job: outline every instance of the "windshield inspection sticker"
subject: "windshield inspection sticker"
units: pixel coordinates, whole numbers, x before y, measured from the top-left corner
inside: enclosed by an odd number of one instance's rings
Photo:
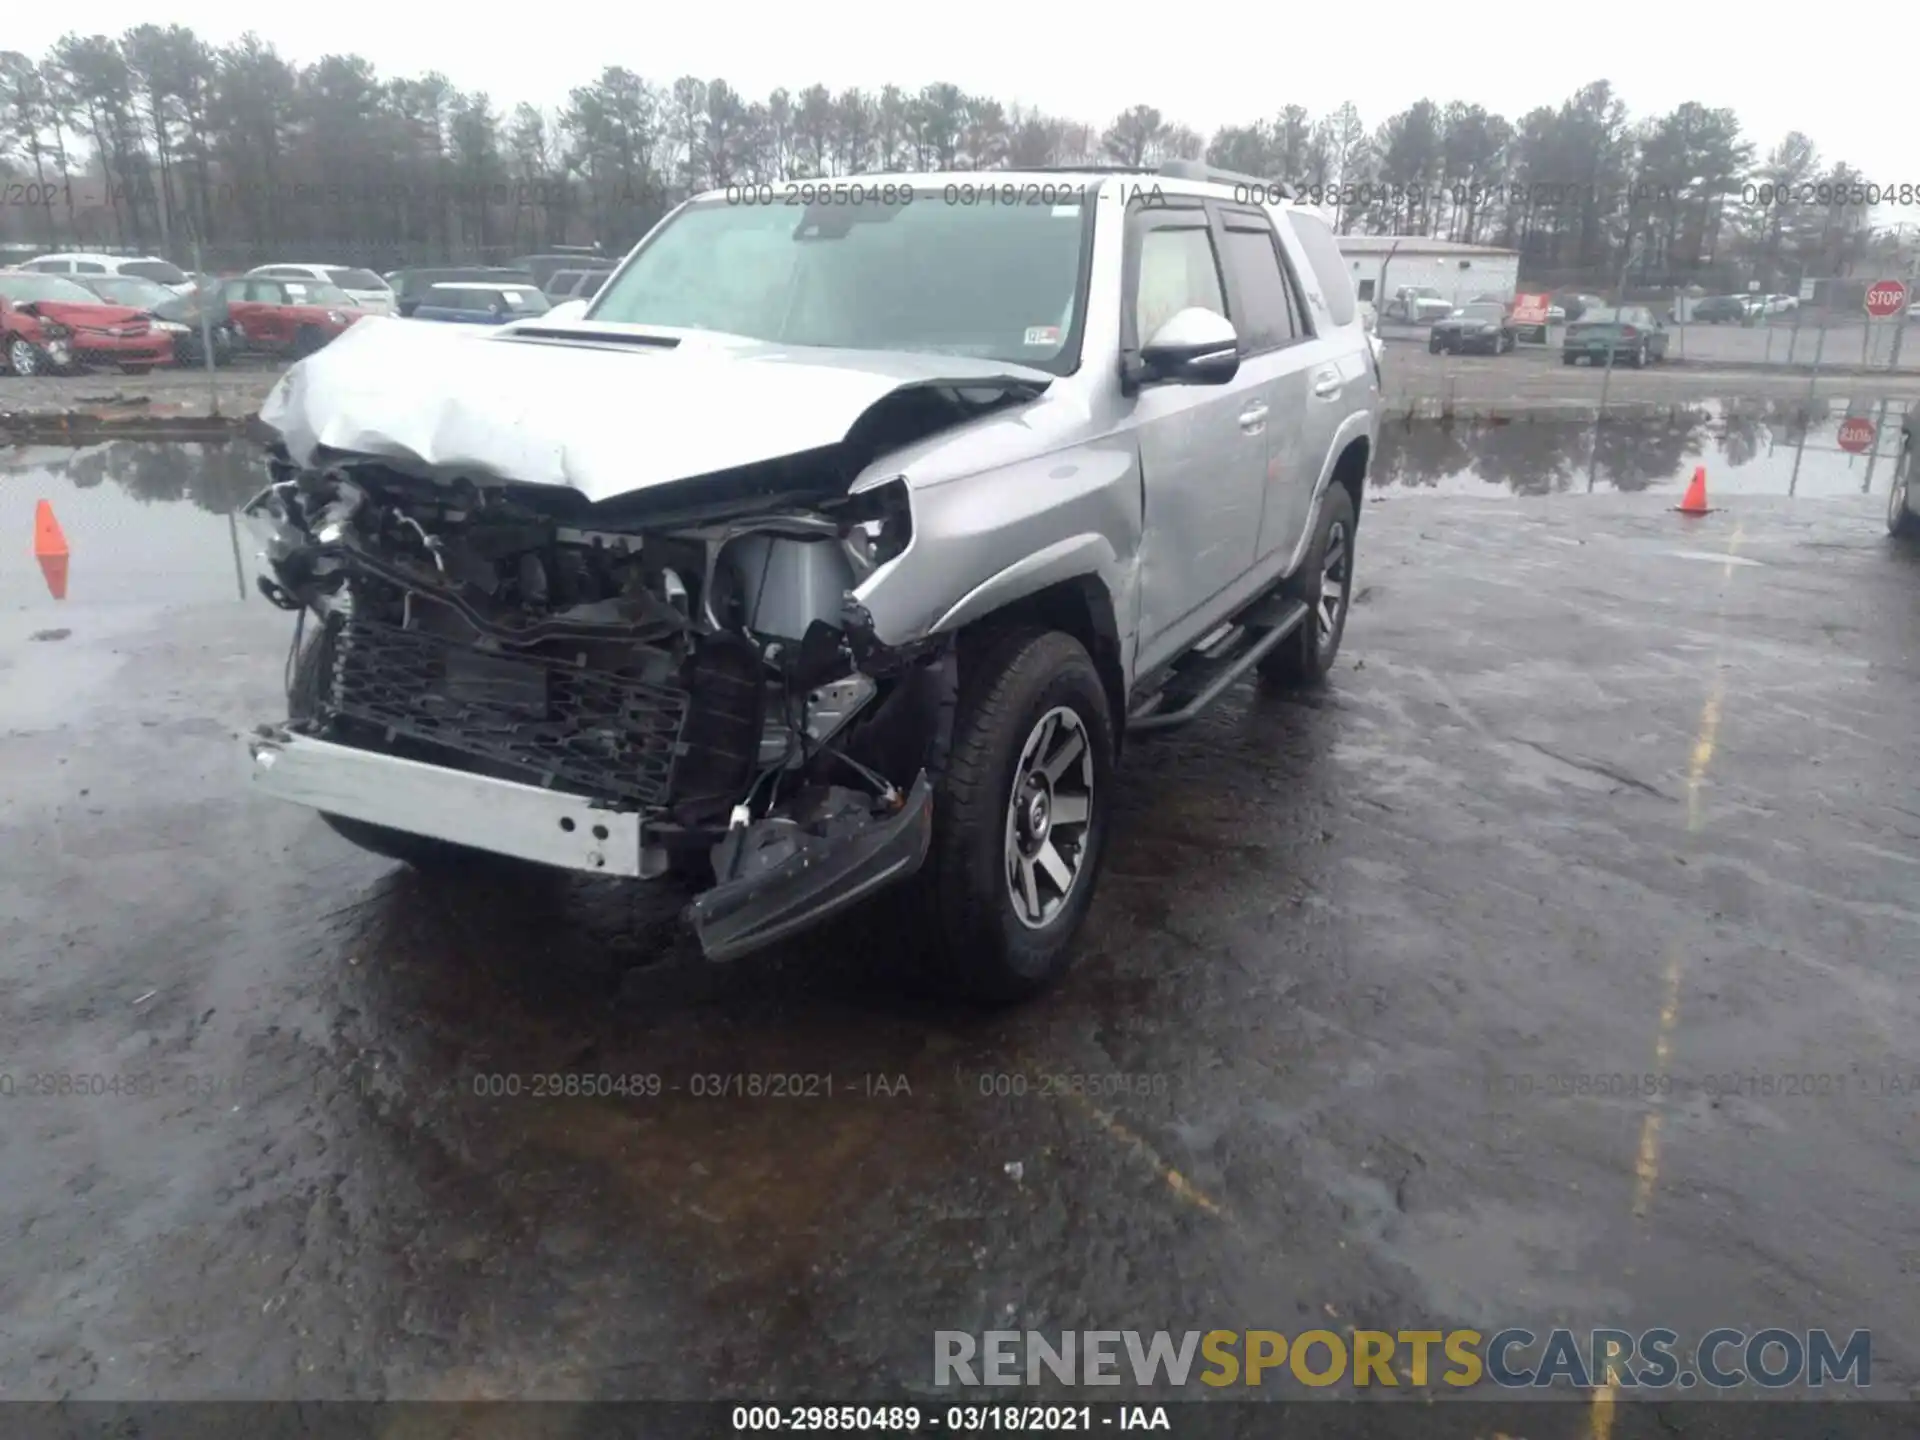
[[[1057,346],[1060,341],[1061,329],[1056,326],[1036,326],[1027,328],[1023,344],[1027,347],[1040,347]]]

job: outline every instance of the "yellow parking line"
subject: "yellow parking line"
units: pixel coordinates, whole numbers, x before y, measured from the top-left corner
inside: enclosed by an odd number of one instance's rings
[[[1687,833],[1694,834],[1701,828],[1700,793],[1716,750],[1725,691],[1724,674],[1720,667],[1720,648],[1715,645],[1713,681],[1701,711],[1689,759],[1687,779]],[[1649,1211],[1660,1173],[1662,1115],[1655,1099],[1643,1118],[1634,1164],[1636,1182],[1632,1214],[1643,1221]],[[1656,1073],[1664,1073],[1671,1056],[1679,1012],[1684,955],[1677,940],[1668,949],[1663,978],[1663,1001],[1656,1030],[1654,1049]],[[1589,1419],[1591,1440],[1610,1440],[1614,1415],[1614,1387],[1609,1381],[1593,1390]],[[1727,546],[1723,575],[1729,581],[1736,572],[1736,556],[1744,531],[1737,523]],[[1718,619],[1724,621],[1724,598]]]

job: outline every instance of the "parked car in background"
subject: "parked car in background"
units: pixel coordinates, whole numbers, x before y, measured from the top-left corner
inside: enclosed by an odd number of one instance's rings
[[[531,285],[538,286],[531,272],[507,267],[468,266],[464,267],[427,267],[404,270],[387,277],[394,291],[397,314],[403,317],[412,317],[415,309],[435,284],[453,281],[473,281]]]
[[[1610,352],[1615,363],[1638,368],[1666,359],[1669,335],[1652,310],[1645,306],[1599,307],[1587,310],[1579,321],[1568,325],[1563,342],[1563,364],[1572,365],[1585,358],[1590,364],[1606,364]]]
[[[1429,331],[1429,353],[1462,353],[1477,352],[1498,355],[1514,350],[1518,340],[1518,330],[1511,324],[1509,308],[1502,301],[1472,303],[1454,310],[1448,317],[1435,323]]]
[[[93,366],[116,365],[127,374],[144,374],[159,366],[173,363],[172,337],[154,331],[147,315],[130,306],[110,304],[71,279],[39,272],[0,271],[0,351],[10,372],[23,377]]]
[[[558,304],[571,299],[589,299],[596,295],[612,273],[612,269],[564,270],[554,272],[542,290],[552,304]]]
[[[232,322],[247,350],[303,357],[317,351],[352,325],[368,315],[353,305],[345,292],[329,282],[249,276],[227,280],[223,294]]]
[[[1387,318],[1407,323],[1426,323],[1445,318],[1455,307],[1434,287],[1402,287],[1388,303],[1384,313]]]
[[[1709,296],[1693,302],[1688,311],[1689,319],[1693,322],[1711,324],[1738,323],[1746,319],[1750,311],[1745,297],[1726,295],[1722,296]]]
[[[1562,313],[1560,319],[1570,323],[1578,320],[1589,310],[1605,307],[1608,303],[1604,298],[1584,292],[1558,292],[1553,297],[1553,307],[1557,307]],[[1550,321],[1554,318],[1550,308]]]
[[[571,249],[521,256],[508,261],[508,268],[531,275],[536,288],[544,289],[555,273],[562,270],[594,270],[610,272],[618,268],[618,259],[601,255],[596,251],[588,249]]]
[[[132,307],[148,315],[155,331],[171,336],[175,364],[203,367],[205,362],[203,331],[211,337],[215,365],[229,363],[238,344],[225,303],[217,294],[204,298],[199,291],[184,296],[159,283],[130,276],[87,276],[74,276],[75,281],[107,303]]]
[[[1913,482],[1916,466],[1920,466],[1920,402],[1915,402],[1908,410],[1903,422],[1899,454],[1890,488],[1887,516],[1887,528],[1892,535],[1908,541],[1920,541],[1920,506],[1914,493]]]
[[[172,263],[155,256],[120,256],[89,252],[65,252],[38,257],[25,263],[19,268],[35,273],[59,275],[75,278],[87,275],[128,275],[155,281],[183,294],[192,292],[194,285],[192,277]]]
[[[460,323],[497,325],[546,313],[551,307],[547,297],[533,285],[467,281],[437,283],[414,311],[412,319]]]
[[[376,314],[395,314],[395,299],[393,290],[385,279],[371,270],[323,263],[277,263],[257,267],[245,273],[250,277],[259,276],[332,284],[344,292],[355,307]]]

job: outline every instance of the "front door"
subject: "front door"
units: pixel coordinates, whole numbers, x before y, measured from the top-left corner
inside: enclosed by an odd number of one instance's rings
[[[1133,416],[1143,473],[1144,510],[1138,591],[1138,667],[1145,672],[1174,658],[1210,629],[1209,601],[1251,567],[1258,538],[1273,400],[1261,376],[1244,371],[1227,385],[1149,384],[1133,398]],[[1136,202],[1128,218],[1123,343],[1134,354],[1169,318],[1192,306],[1228,314],[1214,231],[1204,205],[1156,197],[1150,206]]]

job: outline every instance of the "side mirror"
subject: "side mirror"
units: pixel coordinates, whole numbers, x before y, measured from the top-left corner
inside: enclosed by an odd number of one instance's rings
[[[1226,318],[1204,308],[1192,307],[1174,314],[1147,342],[1140,353],[1141,380],[1146,383],[1218,385],[1231,381],[1239,370],[1238,333]]]

